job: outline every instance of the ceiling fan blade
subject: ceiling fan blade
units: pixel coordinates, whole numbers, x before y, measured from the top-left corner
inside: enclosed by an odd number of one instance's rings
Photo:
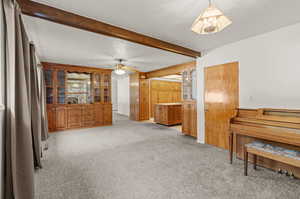
[[[138,73],[141,72],[133,67],[127,66],[123,66],[122,69],[125,70]]]

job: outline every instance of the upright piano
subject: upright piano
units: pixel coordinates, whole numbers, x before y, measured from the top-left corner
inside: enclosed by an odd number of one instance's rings
[[[238,109],[235,117],[230,120],[229,139],[229,153],[230,163],[232,163],[233,157],[233,153],[236,152],[237,157],[243,159],[243,155],[244,145],[251,142],[255,140],[259,140],[276,145],[296,150],[300,150],[300,110],[280,109]],[[298,168],[283,164],[284,163],[277,162],[263,158],[258,158],[258,164],[262,166],[276,170],[280,169],[285,170],[293,171],[294,175],[300,178],[300,169]]]

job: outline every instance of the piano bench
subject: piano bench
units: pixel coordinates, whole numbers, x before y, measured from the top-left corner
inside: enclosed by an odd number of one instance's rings
[[[247,176],[248,174],[248,154],[252,154],[254,159],[253,162],[253,166],[255,170],[256,168],[257,160],[257,156],[259,156],[270,159],[287,164],[297,167],[300,167],[300,151],[292,150],[281,147],[275,146],[270,144],[266,144],[262,142],[255,141],[244,146],[244,175]]]

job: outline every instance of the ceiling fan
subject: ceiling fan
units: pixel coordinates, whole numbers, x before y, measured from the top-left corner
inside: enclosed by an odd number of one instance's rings
[[[124,64],[121,63],[127,60],[124,59],[114,59],[119,62],[115,65],[114,70],[114,72],[118,75],[122,75],[126,73],[126,71],[135,72],[133,73],[137,73],[141,72],[139,71],[133,67],[124,65]]]

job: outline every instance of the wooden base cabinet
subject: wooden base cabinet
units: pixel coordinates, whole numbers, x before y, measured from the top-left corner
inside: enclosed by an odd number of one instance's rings
[[[187,100],[182,103],[182,132],[183,134],[191,136],[197,138],[197,110],[196,101],[194,100]]]
[[[93,127],[95,124],[95,112],[96,112],[94,108],[94,105],[87,105],[85,109],[83,109],[82,115],[83,127]]]
[[[96,126],[100,126],[104,125],[104,116],[103,105],[94,105],[95,111],[95,124]]]
[[[48,123],[49,131],[52,132],[70,129],[85,128],[101,126],[108,125],[112,125],[112,104],[90,104],[88,105],[68,105],[52,106],[48,106],[47,110],[48,114]]]
[[[154,122],[157,123],[165,125],[172,125],[181,124],[181,103],[162,103],[160,104],[156,104],[154,110]]]
[[[49,132],[52,132],[56,130],[56,114],[55,116],[56,112],[55,107],[48,106],[47,109],[47,114],[48,124],[48,128]]]
[[[54,127],[58,130],[63,130],[67,128],[67,109],[64,107],[57,107],[55,111],[55,115],[56,127]]]
[[[112,123],[112,105],[110,104],[108,105],[104,105],[103,108],[103,124],[106,125],[111,125]]]
[[[67,119],[68,117],[67,123],[68,129],[77,128],[83,127],[82,126],[81,121],[82,123],[82,117],[83,107],[79,106],[75,107],[70,107],[66,108],[68,109],[67,113],[68,111],[68,115]]]

